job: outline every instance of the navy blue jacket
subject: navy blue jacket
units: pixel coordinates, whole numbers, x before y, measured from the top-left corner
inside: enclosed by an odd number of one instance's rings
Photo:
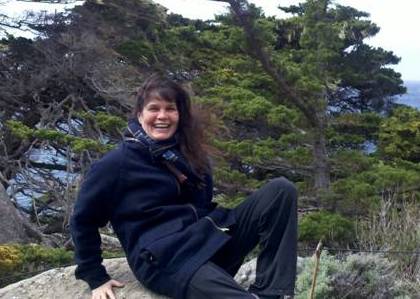
[[[110,279],[105,268],[101,265],[102,261],[98,228],[104,226],[109,220],[121,243],[130,266],[137,279],[153,291],[174,298],[185,298],[185,291],[191,277],[198,268],[215,254],[230,238],[223,228],[233,225],[235,221],[234,212],[218,207],[212,202],[212,179],[209,174],[206,178],[206,187],[201,189],[180,187],[174,175],[160,162],[154,161],[146,149],[137,143],[124,141],[114,150],[92,165],[84,180],[76,203],[71,221],[71,233],[75,246],[76,278],[85,280],[93,290]]]

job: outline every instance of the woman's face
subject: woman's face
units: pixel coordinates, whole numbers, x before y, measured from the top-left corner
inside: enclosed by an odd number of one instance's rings
[[[178,128],[179,118],[179,113],[175,102],[168,102],[160,97],[156,96],[151,98],[143,108],[143,110],[137,115],[139,121],[147,135],[153,139],[159,141],[165,140],[173,136]]]

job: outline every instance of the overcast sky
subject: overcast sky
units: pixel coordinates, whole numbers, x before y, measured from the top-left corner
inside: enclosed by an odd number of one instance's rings
[[[387,50],[393,51],[397,56],[401,57],[401,63],[394,68],[402,74],[404,80],[416,80],[420,81],[420,35],[418,31],[420,27],[420,0],[337,0],[333,2],[343,5],[348,5],[367,12],[371,15],[370,19],[380,26],[381,30],[376,36],[368,41],[369,44],[382,47]],[[223,3],[206,0],[153,0],[168,8],[170,12],[178,13],[190,18],[212,19],[215,13],[222,13],[226,11],[226,7]],[[70,7],[74,5],[35,3],[24,2],[13,0],[4,6],[0,6],[1,12],[5,11],[9,14],[18,14],[26,9],[43,10],[61,10],[65,7]],[[263,8],[266,15],[275,15],[279,17],[284,17],[277,8],[278,4],[285,6],[302,2],[298,0],[252,0],[250,1]],[[78,1],[79,4],[83,2]]]

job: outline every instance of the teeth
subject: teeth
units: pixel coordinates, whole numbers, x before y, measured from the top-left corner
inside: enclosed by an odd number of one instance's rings
[[[170,126],[166,124],[156,124],[158,125],[154,125],[154,127],[159,128],[167,128]]]

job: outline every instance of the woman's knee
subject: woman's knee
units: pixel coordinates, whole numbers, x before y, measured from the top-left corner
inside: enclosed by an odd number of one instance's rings
[[[260,207],[262,207],[261,219],[264,227],[267,223],[271,223],[269,226],[275,227],[277,225],[284,225],[285,219],[296,219],[297,205],[297,190],[294,184],[284,177],[280,177],[271,180],[266,184],[265,195],[262,199]]]
[[[272,179],[268,184],[274,189],[278,192],[284,192],[291,196],[292,197],[296,198],[297,196],[297,190],[295,185],[285,177],[277,177],[279,178]]]

